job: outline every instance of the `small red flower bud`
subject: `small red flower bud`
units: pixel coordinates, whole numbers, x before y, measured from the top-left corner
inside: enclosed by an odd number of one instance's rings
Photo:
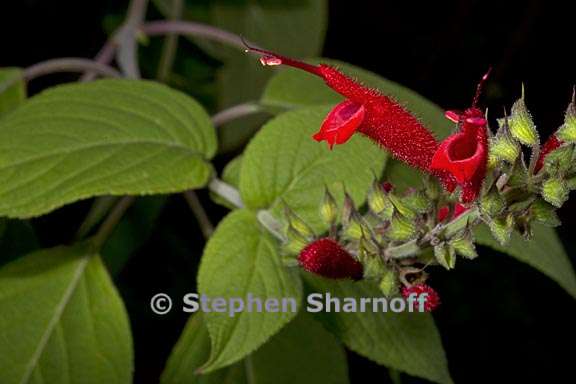
[[[534,173],[538,173],[542,168],[544,164],[545,159],[548,154],[553,151],[560,147],[564,143],[553,134],[543,145],[538,159],[534,169]]]
[[[298,259],[300,266],[308,271],[327,278],[337,279],[350,278],[354,280],[360,280],[363,276],[363,267],[361,263],[354,259],[350,253],[344,249],[341,245],[331,238],[322,238],[311,243],[304,248],[300,253]]]
[[[424,303],[424,308],[425,312],[431,312],[440,305],[441,302],[438,293],[434,289],[429,286],[425,284],[421,283],[407,287],[403,287],[401,293],[404,298],[407,299],[413,294],[416,294],[416,300],[422,294],[426,294],[426,300]]]

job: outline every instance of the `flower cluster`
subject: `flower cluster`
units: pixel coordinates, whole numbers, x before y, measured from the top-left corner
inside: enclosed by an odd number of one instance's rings
[[[448,269],[454,268],[457,256],[469,259],[476,258],[473,230],[477,224],[486,224],[500,244],[506,244],[514,230],[528,239],[532,237],[532,223],[555,226],[560,223],[554,211],[565,202],[571,189],[576,189],[576,102],[573,97],[565,116],[564,124],[541,147],[535,126],[524,102],[524,95],[512,106],[510,115],[498,120],[499,128],[492,134],[482,110],[477,107],[479,95],[488,74],[483,77],[478,87],[471,107],[460,113],[449,111],[445,116],[456,124],[455,132],[439,143],[423,124],[402,106],[377,90],[368,88],[327,64],[312,65],[256,48],[249,49],[262,55],[261,62],[265,65],[287,65],[301,69],[323,78],[327,85],[346,98],[328,114],[314,138],[318,141],[326,141],[331,148],[337,144],[344,144],[356,131],[367,136],[400,160],[432,176],[426,177],[423,188],[399,192],[389,183],[375,180],[366,198],[367,208],[356,208],[347,194],[339,215],[336,200],[327,189],[319,213],[329,229],[328,233],[316,235],[290,208],[286,209],[286,240],[284,247],[288,254],[297,255],[299,265],[307,271],[329,278],[376,279],[384,295],[428,293],[427,310],[433,310],[440,302],[438,294],[426,284],[428,266],[438,265]],[[527,165],[522,145],[529,147],[532,153]],[[461,193],[453,193],[458,188]]]

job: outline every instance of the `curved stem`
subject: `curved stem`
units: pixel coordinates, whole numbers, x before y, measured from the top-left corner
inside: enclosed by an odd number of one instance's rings
[[[216,127],[221,126],[231,121],[235,120],[239,118],[263,111],[263,108],[259,104],[251,102],[239,104],[219,112],[215,114],[212,118],[212,122]]]
[[[94,59],[94,62],[106,65],[110,63],[114,58],[116,51],[117,47],[117,43],[115,37],[111,37],[105,44],[98,53]],[[92,71],[85,72],[83,76],[80,79],[81,82],[87,82],[96,79],[97,73],[91,70]],[[116,32],[112,35],[115,36]]]
[[[136,39],[136,32],[143,21],[145,16],[148,0],[132,0],[129,9],[126,21],[118,33],[117,38],[119,46],[116,57],[118,63],[126,77],[136,79],[141,77],[137,57],[137,53],[138,47]]]
[[[132,196],[123,196],[119,201],[114,207],[99,228],[92,240],[97,249],[101,248],[105,241],[112,233],[116,226],[120,221],[124,214],[134,201],[136,197]]]
[[[121,77],[121,74],[115,69],[107,65],[99,63],[93,60],[80,58],[61,58],[57,59],[52,59],[31,66],[24,70],[23,77],[27,82],[41,76],[55,73],[68,72],[82,72],[91,71],[98,75],[110,77]]]
[[[233,205],[238,208],[243,208],[244,206],[240,195],[238,190],[232,186],[226,183],[219,179],[215,178],[208,184],[209,190],[215,193],[223,198],[229,202]]]
[[[191,35],[201,37],[219,42],[240,50],[245,51],[246,47],[241,37],[231,32],[227,31],[205,24],[195,22],[175,21],[156,21],[143,24],[140,29],[144,33],[150,36],[170,34],[174,34]],[[255,44],[249,42],[250,46]]]
[[[207,239],[212,235],[214,231],[214,227],[208,216],[197,195],[193,190],[189,190],[183,193],[186,200],[198,222],[201,230],[205,239]]]
[[[158,69],[157,78],[162,82],[166,82],[173,66],[176,55],[178,44],[178,35],[173,33],[166,36],[163,46]],[[170,13],[170,19],[174,21],[178,20],[182,17],[183,5],[183,0],[172,0],[172,8]]]

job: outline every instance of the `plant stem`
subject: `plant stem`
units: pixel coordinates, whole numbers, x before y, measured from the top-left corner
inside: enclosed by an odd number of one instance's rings
[[[167,35],[164,42],[161,56],[157,76],[158,80],[162,82],[166,82],[170,74],[176,55],[178,43],[178,35],[173,33]],[[170,18],[173,22],[181,18],[183,9],[183,0],[172,0],[172,6]]]
[[[248,102],[233,106],[215,114],[212,118],[212,122],[216,127],[221,126],[231,121],[235,120],[239,118],[263,111],[263,107],[258,104],[253,102]]]
[[[196,193],[192,190],[189,190],[183,193],[184,197],[189,205],[199,224],[202,232],[205,239],[208,239],[212,235],[214,231],[214,227],[209,218]]]
[[[123,196],[118,202],[110,212],[107,217],[101,225],[92,240],[93,243],[98,249],[102,247],[107,238],[111,235],[116,226],[120,221],[124,214],[134,201],[136,197],[132,196]]]
[[[116,196],[102,196],[95,199],[89,212],[80,226],[75,236],[76,239],[79,240],[85,238],[90,232],[103,218],[110,209],[117,203],[120,198]]]
[[[141,26],[141,31],[147,35],[152,36],[159,35],[172,34],[191,35],[201,37],[219,42],[234,48],[244,51],[246,47],[240,36],[230,32],[205,24],[195,22],[173,21],[156,21],[146,23]],[[250,42],[246,42],[251,46],[257,46]]]
[[[228,184],[217,178],[214,178],[208,185],[209,190],[215,193],[233,205],[238,208],[243,208],[244,206],[240,195],[238,190],[229,184]]]
[[[95,62],[105,65],[110,63],[113,59],[115,55],[117,47],[117,43],[115,37],[116,31],[109,40],[105,44],[98,53],[94,59]],[[85,72],[80,79],[81,82],[86,82],[94,80],[97,74],[93,71]]]
[[[129,8],[128,15],[124,24],[118,33],[117,38],[119,48],[116,57],[119,65],[126,77],[136,79],[141,77],[137,59],[137,53],[138,47],[136,39],[136,33],[139,27],[142,23],[144,19],[148,3],[148,0],[132,0]]]

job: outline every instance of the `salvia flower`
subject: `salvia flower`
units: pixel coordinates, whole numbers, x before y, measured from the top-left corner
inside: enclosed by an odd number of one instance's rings
[[[437,222],[441,222],[449,218],[450,211],[450,207],[446,205],[447,206],[443,206],[438,210],[437,215]],[[463,205],[459,203],[454,204],[454,209],[452,215],[450,216],[450,220],[456,219],[458,217],[469,209]]]
[[[253,47],[246,47],[250,50],[263,55],[260,60],[263,65],[286,65],[298,68],[318,76],[322,78],[328,86],[346,98],[343,102],[339,103],[326,117],[319,130],[313,137],[316,141],[326,141],[331,148],[336,144],[344,144],[356,131],[364,134],[389,151],[397,158],[420,170],[429,171],[429,166],[438,144],[432,133],[413,115],[402,106],[377,90],[364,86],[341,72],[332,66],[324,64],[314,65],[306,63]]]
[[[483,76],[478,86],[472,107],[461,113],[450,111],[446,112],[446,117],[458,124],[459,130],[444,140],[440,145],[433,157],[430,166],[432,170],[448,172],[462,189],[461,202],[468,203],[476,199],[480,191],[486,173],[488,154],[488,141],[487,122],[481,110],[476,107],[483,83],[488,78],[489,72]]]
[[[355,280],[360,280],[363,276],[363,265],[359,262],[346,250],[337,242],[330,238],[321,238],[307,245],[300,253],[298,257],[298,261],[301,267],[308,271],[327,278],[336,279],[342,279],[349,278]]]
[[[424,304],[424,312],[431,312],[435,309],[440,305],[440,298],[437,292],[431,287],[426,284],[421,283],[417,284],[403,287],[401,291],[402,296],[406,299],[415,294],[417,299],[422,294],[427,295]]]
[[[326,141],[331,149],[335,144],[343,144],[356,132],[362,133],[390,152],[395,157],[411,166],[437,176],[448,191],[453,191],[457,184],[463,189],[462,199],[465,203],[476,199],[485,174],[487,153],[486,121],[479,109],[473,107],[457,118],[462,124],[461,131],[439,144],[432,133],[413,115],[397,102],[377,90],[364,86],[332,66],[324,64],[313,65],[257,48],[247,46],[248,50],[261,54],[261,63],[268,66],[286,65],[301,69],[322,78],[328,86],[346,98],[327,115],[319,130],[313,137],[316,141]]]

